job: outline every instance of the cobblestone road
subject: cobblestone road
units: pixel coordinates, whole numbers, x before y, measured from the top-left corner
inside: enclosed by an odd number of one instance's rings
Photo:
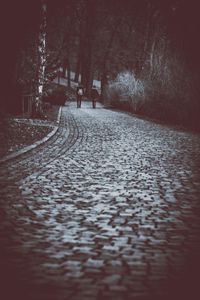
[[[90,103],[83,103],[82,109],[77,109],[74,101],[63,107],[59,130],[51,140],[21,157],[1,165],[0,173],[1,223],[0,231],[1,253],[1,290],[4,295],[3,300],[16,299],[16,294],[22,299],[46,300],[143,299],[159,299],[165,296],[169,299],[182,299],[188,292],[194,299],[198,289],[198,271],[200,236],[199,218],[200,214],[200,136],[153,123],[127,114],[105,109],[99,105],[93,110]]]

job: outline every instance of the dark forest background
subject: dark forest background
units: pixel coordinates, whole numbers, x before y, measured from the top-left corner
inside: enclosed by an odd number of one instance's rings
[[[124,109],[172,123],[180,124],[195,129],[199,129],[200,105],[200,59],[199,55],[200,51],[199,35],[200,29],[199,6],[198,1],[190,0],[93,0],[24,1],[1,1],[1,55],[2,65],[1,74],[1,111],[12,113],[20,113],[21,99],[24,93],[33,94],[41,100],[48,91],[49,84],[58,74],[64,76],[71,71],[75,71],[75,81],[78,81],[79,74],[81,74],[81,81],[86,89],[86,93],[89,98],[93,79],[101,80],[101,99],[105,104]],[[38,84],[42,85],[42,95],[38,95]],[[44,80],[41,82],[41,70],[44,71]],[[70,80],[68,80],[68,89],[71,89]]]

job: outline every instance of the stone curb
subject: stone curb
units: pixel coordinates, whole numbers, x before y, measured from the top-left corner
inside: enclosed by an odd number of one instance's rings
[[[23,155],[23,154],[28,152],[34,149],[40,145],[46,142],[51,138],[54,136],[57,131],[59,127],[60,126],[55,126],[54,128],[47,136],[40,140],[36,142],[35,143],[23,148],[24,149],[19,150],[16,152],[10,154],[1,159],[0,160],[0,164],[2,164],[19,156]],[[60,122],[62,107],[60,107],[58,114],[57,121],[55,121],[59,124]]]

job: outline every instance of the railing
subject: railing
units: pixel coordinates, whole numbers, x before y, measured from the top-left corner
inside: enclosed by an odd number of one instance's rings
[[[36,96],[32,95],[23,95],[22,98],[22,113],[24,117],[26,115],[31,116],[33,107],[34,97]]]

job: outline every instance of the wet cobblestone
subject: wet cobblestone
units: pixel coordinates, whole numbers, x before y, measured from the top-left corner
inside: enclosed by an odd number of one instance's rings
[[[1,227],[0,232],[2,281],[5,295],[3,299],[14,299],[12,293],[18,293],[22,299],[60,300],[143,299],[174,299],[183,299],[187,292],[194,295],[197,291],[195,283],[199,263],[200,227],[199,221],[200,211],[199,197],[200,193],[200,135],[181,131],[131,116],[127,114],[104,109],[99,103],[95,111],[86,102],[81,109],[77,111],[75,103],[71,102],[63,108],[59,130],[49,141],[24,155],[0,166],[0,183]]]

